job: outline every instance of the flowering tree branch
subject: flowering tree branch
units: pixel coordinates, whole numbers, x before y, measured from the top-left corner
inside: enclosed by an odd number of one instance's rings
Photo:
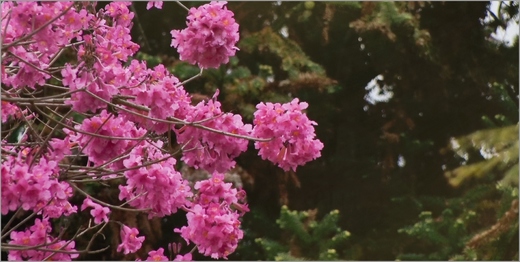
[[[120,243],[116,250],[124,254],[134,253],[142,247],[145,236],[139,236],[138,228],[131,228],[111,215],[113,211],[146,213],[149,218],[170,216],[180,209],[187,211],[187,225],[174,230],[193,245],[185,255],[178,254],[176,259],[190,259],[195,251],[214,258],[225,258],[234,251],[243,235],[239,220],[248,210],[244,192],[223,181],[223,173],[236,166],[235,159],[248,149],[248,141],[253,141],[260,156],[286,170],[294,169],[318,157],[324,145],[314,137],[313,122],[302,112],[308,105],[296,99],[286,104],[259,103],[252,124],[244,123],[241,116],[222,110],[217,91],[212,99],[194,104],[183,86],[202,75],[205,68],[217,68],[235,55],[239,38],[238,25],[224,2],[214,2],[190,9],[178,2],[187,12],[187,29],[171,31],[173,48],[177,48],[181,60],[198,66],[201,72],[182,82],[162,65],[151,68],[141,61],[132,58],[140,48],[129,36],[135,14],[127,2],[113,2],[95,11],[94,3],[76,3],[2,2],[2,88],[1,103],[2,139],[2,215],[15,212],[2,231],[2,248],[13,260],[71,260],[82,254],[91,254],[105,251],[110,246],[97,250],[90,250],[95,240],[110,222],[120,224]],[[210,179],[199,181],[192,187],[176,168],[177,161],[195,168],[204,169],[213,174]],[[90,215],[88,226],[80,225],[68,240],[63,239],[71,224],[64,228],[53,228],[52,220]],[[87,188],[93,184],[110,187],[117,185],[112,191],[118,193],[118,201],[111,201]],[[164,259],[164,248],[148,252],[149,259]],[[76,243],[95,230],[86,245],[76,249]],[[162,8],[162,1],[148,2],[147,8]],[[74,195],[84,200],[78,207],[69,202]],[[65,62],[61,59],[67,51],[75,58]],[[20,223],[14,223],[19,216],[24,217]],[[208,218],[207,223],[201,224],[202,218]],[[209,231],[221,233],[208,236]],[[181,252],[178,245],[174,253]],[[174,135],[177,145],[172,145]]]

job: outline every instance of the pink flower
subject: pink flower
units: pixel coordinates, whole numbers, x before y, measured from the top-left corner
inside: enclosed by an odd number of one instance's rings
[[[140,249],[145,238],[144,236],[138,237],[136,236],[140,233],[139,232],[136,228],[129,228],[129,227],[125,225],[124,224],[120,234],[121,238],[121,243],[117,248],[117,252],[121,252],[122,249],[125,255],[130,253],[134,253]]]
[[[171,30],[172,40],[171,46],[176,48],[180,55],[180,60],[186,61],[192,64],[197,64],[202,68],[217,68],[222,64],[229,62],[229,57],[234,56],[237,49],[235,45],[239,39],[238,25],[233,18],[234,14],[226,8],[226,2],[219,2],[213,1],[209,4],[206,4],[199,7],[190,9],[188,17],[187,28],[182,30]]]
[[[64,156],[71,153],[70,148],[71,148],[70,137],[71,136],[66,136],[63,140],[56,138],[51,139],[51,141],[49,141],[50,147],[48,152],[46,156],[50,159],[54,160],[58,162],[62,160]]]
[[[156,251],[153,250],[148,253],[149,254],[149,258],[148,256],[147,261],[166,261],[170,260],[164,255],[164,249],[162,248],[160,248]]]
[[[83,203],[80,209],[82,211],[86,209],[88,207],[94,208],[96,204],[89,198],[87,196],[83,202]]]
[[[153,7],[155,7],[159,9],[162,9],[163,3],[163,1],[149,1],[147,4],[146,9],[148,10],[152,8]]]
[[[81,211],[82,211],[89,207],[93,209],[90,212],[90,213],[94,219],[94,223],[97,224],[101,223],[101,221],[109,222],[107,221],[109,220],[107,215],[110,213],[110,209],[108,207],[104,207],[99,204],[95,203],[89,198],[87,197],[84,201],[81,207]]]
[[[109,220],[107,215],[110,213],[110,209],[107,207],[102,207],[101,205],[97,205],[93,210],[92,209],[90,213],[94,218],[94,223],[97,224],[101,223],[102,220],[106,222]]]
[[[192,261],[192,254],[190,253],[186,253],[188,254],[182,255],[179,254],[175,257],[174,261]]]

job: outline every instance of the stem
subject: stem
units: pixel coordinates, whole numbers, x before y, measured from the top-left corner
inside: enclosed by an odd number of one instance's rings
[[[3,239],[13,231],[19,227],[24,224],[28,221],[38,213],[43,210],[43,208],[49,204],[52,200],[53,199],[49,200],[47,204],[41,207],[39,210],[32,213],[26,218],[20,222],[12,228],[7,232],[3,234],[2,233],[1,239]]]
[[[37,158],[43,151],[46,145],[50,140],[52,138],[52,134],[56,131],[59,125],[55,125],[49,133],[48,135],[43,142],[42,142],[40,147],[39,148],[39,149],[33,157],[33,158],[29,166],[30,169],[32,166],[35,162]],[[69,110],[62,119],[64,119],[70,115],[73,111],[71,110]]]
[[[203,68],[200,68],[200,72],[192,77],[186,80],[175,85],[175,88],[177,88],[184,85],[185,84],[193,80],[202,75],[203,71]]]
[[[138,26],[139,31],[142,36],[143,37],[146,48],[148,51],[149,53],[151,50],[151,48],[148,41],[144,31],[138,17],[137,12],[133,3],[130,6],[131,11],[134,13],[134,17]]]
[[[150,210],[152,209],[134,209],[126,208],[119,206],[112,205],[97,199],[91,196],[87,193],[81,189],[73,183],[70,182],[68,183],[82,194],[87,197],[88,197],[93,200],[93,201],[105,206],[115,209],[123,211],[136,212],[145,212]]]
[[[179,1],[174,1],[187,11],[189,12],[191,10],[189,9]]]
[[[11,219],[10,218],[7,224],[6,224],[2,230],[2,235],[6,229],[10,227],[9,226],[13,223],[15,219],[22,209],[21,205],[17,210],[12,216]]]

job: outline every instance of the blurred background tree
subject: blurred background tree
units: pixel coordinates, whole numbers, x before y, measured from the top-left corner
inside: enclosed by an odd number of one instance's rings
[[[316,128],[318,137],[325,145],[321,158],[293,172],[286,172],[257,157],[253,147],[238,159],[240,171],[235,172],[246,191],[251,210],[242,223],[246,235],[231,260],[313,259],[384,260],[474,260],[518,260],[518,134],[519,56],[518,33],[510,43],[496,39],[495,33],[518,21],[519,9],[518,2],[299,2],[244,2],[228,2],[240,27],[241,39],[236,57],[218,69],[205,70],[203,76],[185,85],[197,101],[211,97],[218,87],[220,91],[219,99],[226,110],[243,114],[246,121],[250,121],[256,105],[259,101],[286,102],[296,97],[309,103],[308,116],[319,124]],[[165,2],[162,10],[146,10],[146,2],[133,2],[137,15],[132,32],[134,40],[142,46],[138,58],[147,60],[150,67],[162,62],[178,77],[184,80],[198,73],[198,68],[178,60],[176,50],[171,47],[171,30],[185,28],[186,11],[173,2]],[[167,243],[181,240],[173,238],[172,228],[185,222],[180,215],[147,222],[143,217],[130,217],[149,237],[146,248],[166,247]],[[336,246],[319,244],[339,231],[350,232],[349,236]],[[113,250],[89,259],[120,259]],[[315,236],[309,226],[321,225],[329,234]],[[118,245],[108,231],[106,244]],[[199,6],[205,2],[182,2],[188,7]]]
[[[186,85],[187,90],[200,94],[200,98],[210,97],[218,87],[225,109],[242,113],[249,122],[258,101],[287,102],[296,96],[309,103],[308,115],[318,122],[317,135],[326,144],[321,158],[293,172],[286,173],[257,158],[253,149],[239,158],[238,164],[250,174],[244,184],[252,211],[245,219],[246,239],[232,259],[274,259],[255,238],[283,242],[287,236],[275,221],[281,218],[280,207],[286,204],[290,210],[318,210],[315,220],[319,221],[333,210],[339,210],[338,227],[351,232],[347,249],[338,251],[342,259],[365,260],[422,259],[518,259],[518,216],[511,220],[511,212],[518,212],[518,177],[518,36],[508,44],[493,37],[495,32],[518,20],[518,2],[501,2],[492,6],[490,2],[228,2],[240,26],[241,38],[237,55],[230,63],[218,69],[205,71],[202,77]],[[166,2],[162,10],[145,10],[145,3],[135,2],[141,27],[133,27],[134,38],[151,48],[141,51],[168,65],[179,78],[186,79],[198,72],[196,68],[177,60],[178,55],[170,45],[170,30],[184,28],[185,12],[172,2]],[[197,6],[202,2],[184,2],[188,7]]]

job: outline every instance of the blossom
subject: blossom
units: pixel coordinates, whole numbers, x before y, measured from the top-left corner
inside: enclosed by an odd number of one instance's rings
[[[192,254],[190,253],[186,253],[188,254],[182,255],[179,254],[175,257],[174,261],[192,261]]]
[[[117,252],[121,252],[122,249],[125,255],[130,253],[134,253],[140,249],[145,238],[144,236],[138,237],[136,236],[140,233],[139,232],[137,228],[131,228],[125,225],[123,225],[123,227],[120,233],[121,240],[121,244],[117,247]]]
[[[227,2],[220,2],[212,1],[211,3],[203,5],[197,8],[191,8],[188,17],[187,28],[180,30],[171,30],[172,40],[171,46],[175,47],[179,53],[181,60],[186,61],[192,64],[197,64],[202,68],[218,68],[220,65],[229,61],[229,57],[234,56],[237,49],[235,45],[239,39],[238,25],[233,18],[234,14],[225,6]]]
[[[159,248],[157,251],[153,250],[148,253],[149,257],[148,256],[147,261],[166,261],[170,260],[164,255],[164,250],[163,248]]]
[[[152,8],[153,7],[155,7],[159,9],[162,9],[163,3],[163,1],[149,1],[147,4],[146,9],[148,10]]]
[[[90,213],[94,219],[94,223],[97,224],[101,223],[102,220],[106,222],[108,222],[108,216],[106,216],[110,213],[110,209],[108,207],[104,207],[99,204],[95,203],[89,198],[87,197],[84,201],[81,207],[82,211],[89,207],[93,209],[90,212]]]

